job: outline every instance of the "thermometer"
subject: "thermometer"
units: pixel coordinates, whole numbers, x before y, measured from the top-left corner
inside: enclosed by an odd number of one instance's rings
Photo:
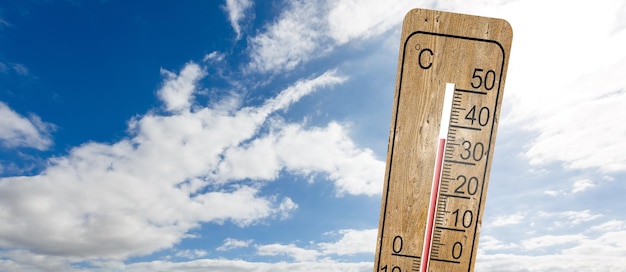
[[[383,192],[374,272],[431,271],[473,271],[478,247],[478,240],[484,208],[507,67],[512,38],[512,29],[505,20],[421,9],[413,9],[406,15],[403,25],[384,186]]]

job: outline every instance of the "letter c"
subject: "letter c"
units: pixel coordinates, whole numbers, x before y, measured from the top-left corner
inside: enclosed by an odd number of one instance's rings
[[[434,54],[432,50],[428,48],[427,48],[420,50],[418,62],[419,66],[423,69],[428,69],[432,67],[432,57]],[[425,61],[428,63],[424,63],[422,60],[423,55],[426,51],[427,52],[429,53],[431,57],[427,60]]]

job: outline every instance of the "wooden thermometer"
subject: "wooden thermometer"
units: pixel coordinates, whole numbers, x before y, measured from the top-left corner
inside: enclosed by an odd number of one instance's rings
[[[414,8],[407,14],[403,24],[383,194],[374,272],[437,271],[473,271],[478,247],[478,240],[484,208],[507,67],[512,38],[512,29],[505,20]]]

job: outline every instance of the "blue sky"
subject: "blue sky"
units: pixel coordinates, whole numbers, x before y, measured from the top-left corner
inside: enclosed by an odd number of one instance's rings
[[[0,1],[0,239],[0,271],[372,271],[402,18],[410,8],[426,8],[503,18],[513,25],[514,37],[477,261],[477,271],[626,271],[622,264],[626,251],[626,184],[626,91],[626,2],[622,1],[406,1],[340,0],[313,2],[309,1],[72,1]]]

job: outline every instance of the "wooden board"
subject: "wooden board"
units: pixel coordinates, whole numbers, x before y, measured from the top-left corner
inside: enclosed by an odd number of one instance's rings
[[[406,15],[402,29],[399,59],[382,201],[374,272],[383,271],[389,272],[422,271],[424,263],[422,259],[430,198],[433,180],[440,126],[449,126],[437,205],[429,262],[429,271],[473,271],[478,247],[478,239],[485,202],[507,67],[512,38],[512,29],[505,20],[414,8]],[[445,87],[450,83],[454,84],[454,95],[449,124],[441,124]]]

